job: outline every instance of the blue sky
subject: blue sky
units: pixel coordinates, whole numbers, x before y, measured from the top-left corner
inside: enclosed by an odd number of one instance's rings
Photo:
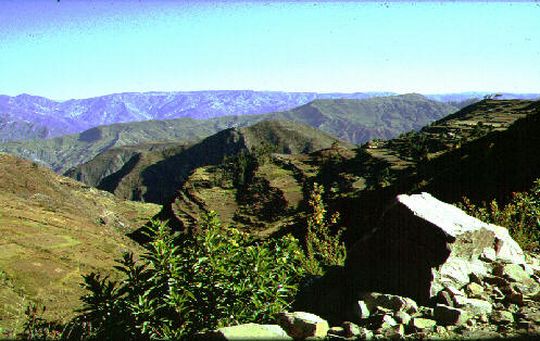
[[[208,2],[150,1],[1,0],[0,5],[0,94],[14,95],[26,93],[57,99],[81,98],[126,91],[177,91],[225,89],[337,92],[383,91],[434,93],[475,91],[540,92],[540,2],[530,2],[349,2],[219,1]]]

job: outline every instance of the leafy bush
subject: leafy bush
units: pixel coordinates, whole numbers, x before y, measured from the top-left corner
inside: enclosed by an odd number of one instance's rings
[[[335,226],[339,219],[339,214],[335,213],[327,218],[327,210],[322,198],[324,194],[324,189],[322,185],[315,183],[308,202],[310,210],[307,220],[306,247],[306,255],[304,259],[304,267],[309,274],[316,275],[322,275],[327,267],[336,265],[343,266],[346,256],[346,248],[341,239],[342,230],[338,230],[335,234],[331,232],[331,228]]]
[[[222,227],[215,213],[212,212],[203,218],[198,229],[193,236],[183,236],[171,233],[164,223],[153,222],[149,234],[152,238],[145,253],[136,261],[131,253],[125,255],[116,268],[124,275],[124,281],[117,282],[93,273],[84,277],[84,286],[90,293],[82,298],[84,305],[79,316],[73,325],[90,324],[92,336],[98,339],[174,339],[226,325],[248,322],[269,322],[275,314],[288,308],[297,290],[297,285],[304,273],[301,266],[302,253],[297,240],[292,237],[286,237],[274,241],[254,242],[248,235],[233,228]],[[74,329],[72,335],[85,333]]]
[[[510,202],[502,207],[500,207],[496,200],[492,200],[489,204],[475,205],[467,198],[463,198],[463,203],[459,204],[460,208],[464,209],[467,213],[483,221],[506,227],[511,235],[524,250],[534,251],[539,249],[540,243],[540,179],[536,179],[533,186],[528,192],[517,192],[513,193]]]

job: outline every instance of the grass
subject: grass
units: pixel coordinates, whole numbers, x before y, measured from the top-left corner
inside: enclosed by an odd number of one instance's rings
[[[87,187],[70,179],[61,177],[44,168],[34,166],[30,163],[5,154],[0,154],[0,173],[2,177],[0,184],[0,258],[0,329],[13,332],[20,330],[26,305],[32,302],[47,306],[45,317],[54,320],[65,320],[72,316],[73,310],[79,306],[81,274],[96,271],[110,272],[115,258],[119,257],[122,251],[127,249],[137,252],[142,249],[124,235],[140,226],[160,210],[158,205],[124,202],[107,193]],[[99,222],[99,218],[108,212],[116,218],[104,224]]]

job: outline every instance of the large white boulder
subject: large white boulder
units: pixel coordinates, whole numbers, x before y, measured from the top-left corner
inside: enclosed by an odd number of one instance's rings
[[[410,297],[421,303],[426,303],[446,287],[460,288],[468,284],[472,276],[483,277],[490,273],[495,262],[525,264],[525,257],[523,251],[504,227],[488,224],[468,215],[457,207],[440,201],[427,193],[410,195],[398,195],[395,201],[386,211],[373,233],[354,245],[349,254],[346,265],[346,271],[354,280],[359,288],[398,294]]]

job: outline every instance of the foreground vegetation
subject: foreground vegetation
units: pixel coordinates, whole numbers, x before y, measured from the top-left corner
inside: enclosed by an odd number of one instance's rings
[[[298,290],[310,277],[323,274],[328,266],[343,265],[345,258],[345,247],[331,228],[338,218],[335,214],[328,218],[326,208],[322,200],[323,188],[316,183],[309,204],[311,210],[304,244],[290,235],[274,240],[257,241],[235,228],[222,226],[215,212],[210,212],[202,217],[196,230],[189,234],[174,233],[162,222],[153,221],[145,233],[151,240],[146,245],[146,250],[138,259],[131,253],[125,253],[115,267],[123,275],[121,280],[114,280],[96,273],[85,274],[83,286],[88,293],[81,297],[83,305],[74,319],[65,325],[49,322],[42,318],[38,307],[30,306],[27,310],[27,319],[23,336],[28,338],[89,339],[178,339],[224,326],[248,322],[271,322],[276,314],[290,307]]]
[[[510,234],[523,249],[529,251],[540,251],[540,179],[537,179],[530,190],[525,192],[513,192],[511,198],[507,204],[500,206],[496,200],[478,205],[473,204],[469,199],[465,197],[459,206],[469,214],[483,221],[491,223],[508,228]]]

